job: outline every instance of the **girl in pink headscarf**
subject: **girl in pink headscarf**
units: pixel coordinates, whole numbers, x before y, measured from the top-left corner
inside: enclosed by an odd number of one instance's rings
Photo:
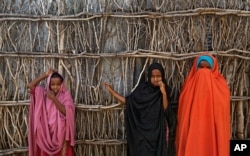
[[[50,155],[55,156],[72,156],[74,152],[73,147],[75,145],[74,132],[74,119],[75,109],[74,105],[73,100],[70,93],[66,88],[64,84],[63,77],[52,69],[49,69],[48,71],[37,78],[28,84],[28,89],[29,87],[31,95],[30,98],[29,121],[29,156],[46,156]],[[46,87],[38,86],[39,82],[47,78]]]

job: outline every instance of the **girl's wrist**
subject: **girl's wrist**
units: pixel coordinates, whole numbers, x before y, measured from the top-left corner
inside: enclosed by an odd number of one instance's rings
[[[43,75],[46,79],[49,75],[47,72],[43,74]]]
[[[113,91],[110,87],[108,90],[111,95]]]
[[[168,94],[166,92],[162,92],[162,96],[163,94],[164,96]]]

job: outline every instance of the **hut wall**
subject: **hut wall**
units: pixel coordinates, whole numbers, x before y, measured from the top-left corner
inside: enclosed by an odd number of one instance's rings
[[[199,53],[207,51],[215,55],[219,62],[219,69],[227,80],[231,93],[231,139],[250,139],[250,133],[250,42],[250,13],[249,9],[250,1],[246,0],[173,0],[88,0],[1,0],[0,5],[0,120],[0,155],[27,155],[28,135],[29,92],[26,87],[29,82],[50,68],[54,68],[65,76],[67,86],[71,92],[76,106],[76,114],[75,118],[76,126],[76,137],[75,155],[83,156],[126,155],[126,135],[124,125],[124,108],[112,97],[108,94],[103,85],[104,81],[111,83],[114,89],[126,97],[145,77],[144,71],[151,62],[156,61],[163,64],[168,84],[172,87],[173,107],[178,108],[178,98],[182,84],[191,67],[193,59]]]

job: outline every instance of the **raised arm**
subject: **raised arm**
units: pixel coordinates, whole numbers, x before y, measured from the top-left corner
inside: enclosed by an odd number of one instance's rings
[[[104,83],[104,85],[108,92],[117,99],[120,103],[125,104],[126,100],[125,101],[125,97],[124,97],[119,94],[114,90],[112,88],[109,84],[110,83]]]
[[[162,82],[160,82],[159,85],[163,98],[163,106],[164,110],[166,110],[168,106],[168,101],[166,88],[164,83]]]
[[[32,90],[33,89],[34,89],[36,85],[38,85],[40,82],[41,81],[48,77],[50,74],[54,72],[54,70],[53,69],[49,69],[49,70],[38,77],[32,81],[27,85],[28,88]]]

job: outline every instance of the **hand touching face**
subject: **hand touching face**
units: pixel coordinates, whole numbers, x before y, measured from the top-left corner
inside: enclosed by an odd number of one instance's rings
[[[152,71],[150,79],[152,85],[155,86],[160,86],[160,82],[162,82],[162,76],[160,70],[156,69],[152,70]]]
[[[162,94],[166,94],[166,90],[165,83],[161,81],[160,83],[159,81],[159,86]]]
[[[56,96],[57,94],[60,90],[62,83],[61,79],[57,77],[53,77],[55,78],[51,78],[50,83],[50,89]]]
[[[162,80],[162,76],[160,70],[156,69],[152,70],[152,72],[150,80],[152,85],[153,83],[153,86],[159,86],[161,91],[161,93],[166,93],[165,84]]]
[[[52,100],[57,97],[56,96],[56,95],[53,91],[49,91],[48,93],[47,91],[47,97]]]

